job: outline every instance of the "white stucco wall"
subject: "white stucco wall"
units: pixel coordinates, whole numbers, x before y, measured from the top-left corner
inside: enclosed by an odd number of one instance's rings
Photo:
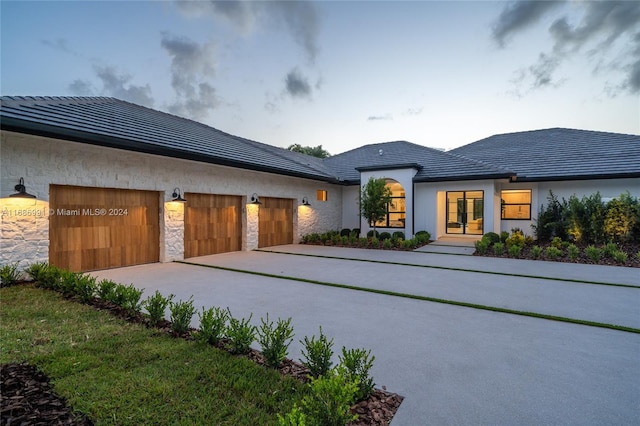
[[[359,201],[360,188],[357,184],[353,186],[347,186],[342,188],[342,227],[351,229],[360,228]]]
[[[413,222],[414,218],[413,183],[413,178],[418,170],[411,168],[399,169],[372,171],[362,171],[360,175],[361,188],[372,178],[379,179],[379,178],[392,179],[399,183],[403,188],[405,192],[405,228],[383,228],[377,227],[377,230],[391,232],[400,231],[404,233],[407,238],[411,238],[414,234]],[[365,218],[361,218],[360,223],[361,234],[365,234],[372,229]],[[356,193],[356,212],[358,209]]]
[[[340,228],[342,219],[342,187],[323,182],[164,157],[3,131],[0,140],[0,209],[3,214],[0,229],[0,264],[18,261],[28,264],[48,259],[48,232],[49,184],[148,190],[158,191],[165,198],[160,221],[161,233],[161,262],[181,259],[183,255],[184,211],[170,202],[173,189],[177,187],[184,193],[190,192],[237,195],[249,198],[254,192],[263,197],[293,198],[295,207],[294,242],[298,242],[302,234]],[[257,220],[250,214],[243,218],[244,229],[243,248],[249,251],[257,246]],[[37,200],[25,201],[8,198],[22,176],[28,192],[37,196]],[[327,202],[314,202],[317,189],[327,190],[329,195]],[[310,198],[311,207],[300,207],[303,196]],[[17,216],[20,212],[33,213]]]

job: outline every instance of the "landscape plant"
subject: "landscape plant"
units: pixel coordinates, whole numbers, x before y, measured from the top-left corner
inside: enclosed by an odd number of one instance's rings
[[[49,265],[47,262],[37,262],[28,266],[24,271],[33,280],[37,282],[41,280],[44,276],[44,274]]]
[[[171,330],[177,335],[182,335],[186,334],[190,327],[191,320],[196,311],[193,305],[193,299],[192,297],[185,301],[180,300],[177,302],[170,301],[170,312]]]
[[[593,261],[594,263],[598,263],[602,257],[602,249],[599,248],[593,245],[590,245],[585,248],[585,253],[589,259]]]
[[[97,289],[96,291],[98,298],[105,302],[109,302],[113,303],[117,300],[116,291],[117,283],[111,280],[107,279],[102,279],[97,285]]]
[[[253,314],[252,314],[247,318],[238,319],[233,317],[230,310],[228,310],[229,320],[229,324],[227,328],[226,335],[228,339],[228,347],[231,352],[235,354],[245,354],[249,352],[251,343],[252,344],[256,337],[257,328],[249,323],[251,319]]]
[[[361,192],[359,200],[359,209],[360,213],[373,227],[374,234],[376,229],[376,223],[385,218],[387,213],[387,205],[391,202],[392,190],[387,186],[385,178],[375,178],[371,177],[367,183],[361,188]]]
[[[273,368],[278,368],[286,357],[288,353],[288,347],[292,341],[293,333],[293,329],[290,316],[287,320],[278,318],[276,324],[269,320],[268,313],[265,318],[261,318],[261,325],[257,330],[258,340],[267,366]]]
[[[474,244],[477,253],[481,255],[485,255],[487,251],[489,246],[489,240],[487,239],[482,238],[482,239],[475,241]]]
[[[562,255],[562,250],[554,246],[548,246],[545,251],[545,255],[547,258],[551,260],[555,260]]]
[[[520,257],[522,250],[522,246],[518,245],[510,245],[507,250],[509,255],[510,256],[516,258]]]
[[[310,340],[306,335],[303,341],[299,342],[303,344],[302,355],[304,359],[301,359],[302,364],[308,368],[309,368],[311,376],[316,378],[328,374],[332,366],[331,358],[333,355],[333,339],[329,340],[323,333],[321,325],[318,339],[313,335]]]
[[[317,377],[312,378],[309,385],[310,389],[310,393],[302,398],[302,409],[306,417],[306,424],[313,426],[343,426],[357,419],[358,415],[350,413],[350,407],[354,403],[356,395],[358,391],[358,383],[351,381],[349,376],[344,367],[338,366],[327,374]]]
[[[567,252],[568,256],[571,260],[575,260],[579,257],[580,251],[580,249],[574,244],[570,244],[567,248]]]
[[[156,290],[154,294],[146,298],[142,303],[142,306],[147,310],[150,325],[155,327],[161,323],[161,321],[165,319],[165,314],[166,310],[174,296],[172,293],[168,297],[164,297],[160,292],[161,291]]]
[[[503,254],[504,252],[504,245],[502,242],[498,242],[494,244],[493,247],[494,254],[499,256]]]
[[[615,241],[624,242],[636,239],[640,239],[640,201],[634,197],[627,191],[611,201],[607,204],[607,209],[605,214],[603,226],[606,237]]]
[[[625,264],[628,260],[628,256],[625,252],[620,250],[616,250],[613,254],[612,257],[617,263],[621,264]]]
[[[139,289],[133,286],[133,284],[126,285],[118,284],[115,289],[117,304],[125,310],[130,314],[133,315],[140,312],[142,306],[141,299],[144,289]]]
[[[347,349],[343,345],[342,350],[342,354],[339,358],[340,365],[344,367],[349,380],[350,381],[358,384],[358,389],[355,395],[355,402],[366,400],[372,394],[375,385],[371,376],[371,369],[376,356],[371,355],[371,350],[359,349]]]
[[[15,262],[15,263],[4,265],[0,268],[0,287],[6,287],[15,285],[20,279],[19,262]]]
[[[203,305],[201,313],[198,313],[199,317],[199,327],[196,336],[196,340],[206,344],[217,345],[225,335],[225,333],[229,316],[228,310],[217,307],[212,307],[206,310]]]
[[[542,253],[542,249],[540,246],[536,245],[534,245],[531,249],[531,254],[534,259],[538,259]]]
[[[296,403],[292,408],[287,414],[283,416],[278,413],[278,426],[308,426],[307,417]]]

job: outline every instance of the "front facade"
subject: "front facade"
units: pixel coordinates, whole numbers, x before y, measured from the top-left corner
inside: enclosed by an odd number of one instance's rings
[[[583,196],[599,191],[604,199],[616,197],[626,191],[640,197],[640,137],[558,129],[519,133],[498,143],[531,143],[532,137],[553,141],[548,132],[584,135],[592,150],[604,149],[611,158],[613,139],[620,145],[620,156],[581,168],[565,158],[564,166],[524,168],[504,160],[496,147],[482,148],[497,143],[490,138],[447,153],[404,142],[373,144],[322,160],[229,135],[195,122],[110,98],[2,98],[0,149],[0,210],[2,214],[0,264],[47,262],[79,272],[154,262],[166,262],[204,255],[294,243],[307,233],[358,227],[363,234],[372,227],[358,213],[359,188],[371,178],[385,178],[393,194],[386,218],[375,226],[378,230],[401,231],[408,237],[422,230],[429,231],[434,239],[449,236],[476,238],[487,232],[519,228],[528,233],[551,189],[558,197]],[[20,182],[34,198],[11,197]],[[488,149],[494,149],[495,164],[483,157]]]

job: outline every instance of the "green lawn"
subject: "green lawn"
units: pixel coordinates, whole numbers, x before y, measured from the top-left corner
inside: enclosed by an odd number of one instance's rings
[[[0,289],[0,363],[29,361],[50,377],[56,392],[67,399],[72,407],[93,419],[97,425],[181,424],[258,425],[277,424],[277,413],[286,414],[305,392],[305,387],[292,379],[247,360],[209,346],[171,337],[140,325],[128,323],[106,312],[63,299],[58,293],[21,285]]]

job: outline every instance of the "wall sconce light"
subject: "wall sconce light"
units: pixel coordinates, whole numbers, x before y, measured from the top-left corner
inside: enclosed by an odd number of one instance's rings
[[[257,194],[258,193],[253,193],[251,197],[251,204],[257,205],[261,205],[263,203],[261,203]]]
[[[306,196],[302,198],[302,205],[305,206],[311,206],[311,204],[309,202],[307,197]]]
[[[175,188],[172,195],[173,198],[172,201],[179,202],[186,202],[186,201],[182,196],[179,188]]]
[[[24,180],[22,176],[19,180],[19,183],[13,188],[18,192],[10,195],[10,197],[21,198],[38,198],[34,195],[30,194],[26,192],[26,188],[24,184]]]

